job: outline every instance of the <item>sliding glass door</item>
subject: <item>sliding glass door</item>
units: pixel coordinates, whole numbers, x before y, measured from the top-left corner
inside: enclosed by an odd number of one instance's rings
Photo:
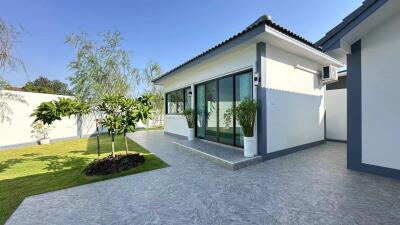
[[[252,98],[253,94],[252,82],[252,78],[251,73],[244,73],[246,74],[241,74],[236,76],[235,79],[235,105],[239,105],[241,101],[247,98]],[[241,127],[239,123],[236,122],[236,126],[235,128],[236,132],[235,137],[236,138],[235,142],[237,146],[243,146],[244,144],[244,135]]]
[[[214,81],[208,82],[205,87],[206,93],[206,124],[206,136],[205,138],[212,141],[217,141],[217,88],[217,82],[215,79]]]
[[[203,84],[201,85],[197,85],[196,88],[196,94],[195,105],[197,113],[196,130],[196,136],[199,138],[205,138],[206,130],[206,116],[205,97],[205,85]]]
[[[253,89],[252,84],[252,72],[250,71],[240,73],[224,77],[203,83],[196,86],[196,104],[197,116],[196,137],[235,146],[243,146],[243,134],[241,128],[237,122],[235,117],[232,112],[236,105],[246,98],[252,98]]]
[[[218,115],[219,133],[219,141],[225,144],[234,145],[234,123],[232,115],[234,91],[233,86],[233,76],[225,78],[219,80],[218,88],[219,100],[218,105],[219,111]]]

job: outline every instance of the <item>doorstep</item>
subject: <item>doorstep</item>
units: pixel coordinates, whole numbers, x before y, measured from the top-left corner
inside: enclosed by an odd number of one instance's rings
[[[233,147],[211,142],[198,139],[193,140],[195,141],[181,140],[177,140],[172,142],[182,149],[190,152],[201,157],[216,163],[221,166],[228,169],[233,170],[237,170],[263,161],[261,156],[257,156],[249,158],[245,158],[243,155],[243,150]]]

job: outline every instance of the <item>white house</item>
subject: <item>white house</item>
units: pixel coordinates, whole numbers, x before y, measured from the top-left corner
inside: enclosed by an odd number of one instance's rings
[[[310,42],[273,22],[268,16],[263,16],[239,33],[153,80],[155,84],[163,86],[166,92],[165,101],[165,113],[164,128],[166,133],[186,136],[188,132],[185,118],[181,114],[185,108],[194,107],[199,115],[197,119],[196,134],[197,138],[239,147],[243,146],[243,137],[241,129],[234,118],[229,120],[225,116],[227,112],[245,98],[250,97],[257,100],[261,104],[257,113],[256,127],[257,149],[259,154],[265,159],[272,158],[320,144],[325,143],[325,86],[322,81],[320,73],[323,67],[328,66],[340,67],[343,63],[324,53]]]
[[[347,17],[337,26],[328,32],[326,36],[316,43],[328,54],[347,63],[347,144],[347,166],[351,169],[368,172],[391,177],[400,178],[400,106],[399,101],[400,95],[399,90],[400,76],[398,67],[400,56],[400,0],[367,0],[357,9]]]

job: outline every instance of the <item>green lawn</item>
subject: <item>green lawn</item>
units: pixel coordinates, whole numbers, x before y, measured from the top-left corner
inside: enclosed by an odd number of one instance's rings
[[[53,144],[46,146],[36,146],[24,147],[10,150],[0,151],[0,224],[4,224],[7,219],[18,206],[24,198],[29,196],[47,192],[117,177],[161,168],[169,166],[153,154],[149,152],[133,141],[129,141],[129,148],[131,152],[137,152],[145,155],[145,163],[135,168],[117,174],[102,176],[86,177],[83,171],[90,162],[97,158],[97,151],[96,138],[83,138],[51,143]],[[107,156],[111,151],[111,138],[106,135],[101,135],[101,145],[102,157]],[[123,137],[119,135],[116,139],[116,150],[123,154],[125,153],[123,146]]]

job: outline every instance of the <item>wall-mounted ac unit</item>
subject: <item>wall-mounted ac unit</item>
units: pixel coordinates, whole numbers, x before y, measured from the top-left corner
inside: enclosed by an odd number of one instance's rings
[[[330,83],[338,81],[338,77],[337,68],[333,66],[324,66],[322,70],[322,81],[325,83]]]

